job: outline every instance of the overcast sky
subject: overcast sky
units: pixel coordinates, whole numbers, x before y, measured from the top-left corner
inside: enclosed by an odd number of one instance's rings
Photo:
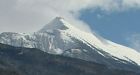
[[[41,28],[51,20],[57,16],[61,16],[63,17],[72,24],[75,25],[80,28],[87,31],[90,31],[90,29],[98,33],[102,36],[106,38],[121,44],[134,48],[138,50],[140,49],[140,22],[140,14],[139,16],[140,10],[140,0],[0,0],[0,32],[33,32],[37,31]]]

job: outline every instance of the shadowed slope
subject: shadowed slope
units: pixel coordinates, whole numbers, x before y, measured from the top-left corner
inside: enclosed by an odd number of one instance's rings
[[[48,54],[42,51],[37,49],[21,48],[14,47],[2,44],[0,44],[0,75],[35,75],[140,75],[136,73],[135,72],[122,70],[116,69],[110,69],[106,66],[101,64],[93,63],[95,62],[90,62],[78,59],[71,58],[57,55],[54,55]]]

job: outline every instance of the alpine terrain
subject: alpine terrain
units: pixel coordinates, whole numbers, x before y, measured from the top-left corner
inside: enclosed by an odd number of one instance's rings
[[[131,71],[117,69],[113,69],[109,68],[105,65],[96,63],[73,58],[57,55],[49,54],[38,49],[30,48],[13,47],[8,45],[2,44],[0,44],[0,75],[140,75],[140,73],[138,73]]]
[[[33,33],[27,34],[29,33],[22,33],[8,32],[4,32],[0,34],[0,43],[6,44],[14,46],[19,47],[36,48],[48,53],[53,54],[71,57],[93,62],[100,64],[102,64],[108,66],[108,68],[117,69],[121,69],[130,71],[134,71],[138,73],[140,73],[140,53],[132,49],[115,43],[105,39],[99,36],[94,33],[86,32],[79,29],[75,27],[66,21],[62,18],[61,17],[57,17],[41,29],[38,31]]]

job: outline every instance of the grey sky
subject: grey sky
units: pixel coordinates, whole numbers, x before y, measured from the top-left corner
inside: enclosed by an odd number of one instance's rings
[[[16,1],[18,0],[0,0],[0,32],[6,31],[7,33],[7,31],[24,32],[31,32],[39,29],[39,27],[42,27],[40,26],[45,24],[45,20],[44,15],[42,15],[37,13],[31,12],[33,13],[29,12],[20,11],[16,9],[17,6]]]
[[[96,8],[98,8],[102,10],[110,12],[115,11],[120,11],[125,10],[131,8],[139,8],[140,6],[140,0],[0,0],[0,32],[8,31],[17,32],[33,32],[38,30],[46,24],[52,19],[57,16],[61,16],[68,20],[70,23],[74,24],[80,28],[82,29],[89,30],[88,26],[82,21],[79,18],[80,14],[81,16],[80,10],[89,9],[93,10]]]

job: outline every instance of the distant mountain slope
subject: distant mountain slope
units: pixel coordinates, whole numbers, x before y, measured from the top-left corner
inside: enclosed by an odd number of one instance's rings
[[[67,57],[56,55],[54,55],[48,54],[40,50],[32,48],[33,49],[27,48],[21,48],[13,47],[8,45],[0,44],[0,75],[140,75],[140,72],[139,74],[134,72],[130,71],[115,69],[110,69],[106,66],[101,64],[90,62],[78,59]]]
[[[5,32],[4,32],[0,34],[0,43],[6,44],[18,47],[25,47],[32,48],[36,48],[48,53],[72,57],[94,62],[101,64],[103,64],[111,68],[114,68],[128,70],[139,72],[140,72],[140,53],[139,53],[132,49],[118,44],[112,42],[101,37],[91,33],[85,32],[75,27],[66,21],[62,18],[61,17],[57,17],[38,31],[30,34],[24,33]]]

